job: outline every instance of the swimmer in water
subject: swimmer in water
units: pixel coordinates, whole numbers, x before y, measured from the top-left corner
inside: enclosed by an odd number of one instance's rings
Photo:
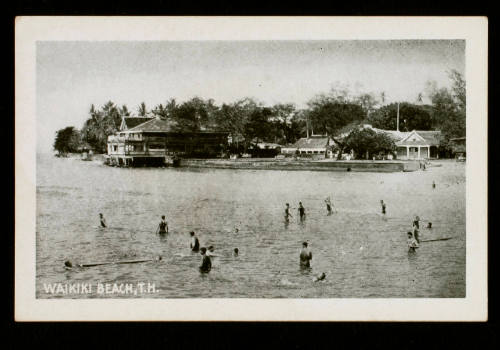
[[[200,250],[200,252],[203,258],[202,259],[202,263],[200,267],[199,266],[199,271],[202,273],[206,273],[210,272],[212,266],[210,257],[206,255],[207,248],[203,247]]]
[[[163,215],[156,231],[156,234],[167,234],[168,232],[168,224],[166,220],[165,221],[165,216]]]
[[[303,268],[310,268],[310,260],[312,260],[312,255],[311,251],[306,247],[308,247],[308,243],[307,242],[303,242],[302,247],[300,254],[300,267]]]
[[[285,214],[285,222],[289,222],[289,218],[292,217],[293,217],[290,213],[289,208],[290,210],[289,203],[286,203]]]
[[[381,202],[380,200],[382,213],[384,216],[386,213],[386,205],[382,199]]]
[[[200,246],[198,238],[196,236],[194,231],[191,231],[190,234],[191,238],[190,247],[192,251],[193,252],[197,252],[200,250]]]
[[[235,257],[237,257],[239,253],[239,249],[238,248],[234,248],[233,255]]]
[[[100,221],[101,228],[102,227],[107,227],[106,224],[106,222],[105,218],[104,218],[102,213],[99,213]]]
[[[408,239],[407,243],[409,248],[409,252],[415,252],[416,250],[419,246],[418,242],[415,239],[412,234],[412,232],[408,231],[410,232],[407,232]]]
[[[299,202],[298,212],[299,212],[300,219],[302,222],[305,218],[305,209],[302,204],[302,202]]]
[[[326,275],[323,271],[323,273],[315,278],[314,281],[315,282],[321,281],[325,279],[326,277]]]
[[[432,229],[432,222],[428,222],[427,228],[430,229]]]

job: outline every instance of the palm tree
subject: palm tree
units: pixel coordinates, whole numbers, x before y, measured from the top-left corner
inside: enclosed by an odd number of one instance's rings
[[[138,115],[141,117],[145,117],[147,115],[147,111],[146,107],[145,102],[141,102],[140,106],[138,108]]]
[[[417,96],[416,102],[418,103],[422,103],[423,101],[423,94],[420,92]]]

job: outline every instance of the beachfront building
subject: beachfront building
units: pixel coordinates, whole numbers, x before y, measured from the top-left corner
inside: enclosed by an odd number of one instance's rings
[[[285,155],[299,155],[301,156],[322,157],[326,158],[331,156],[331,148],[334,144],[334,141],[330,137],[321,135],[314,135],[309,137],[301,138],[296,142],[292,145],[286,146],[281,148],[281,153]]]
[[[148,118],[149,120],[129,128],[136,121],[129,121],[122,122],[122,126],[126,125],[123,130],[119,131],[113,135],[108,136],[106,162],[111,165],[124,166],[147,165],[163,165],[173,158],[180,157],[214,157],[218,155],[223,148],[227,146],[228,138],[228,132],[201,131],[199,132],[186,132],[178,131],[174,122],[164,120],[157,118]]]
[[[375,128],[368,124],[366,124],[361,127],[371,129],[378,133],[382,133],[390,137],[394,142],[396,146],[396,158],[401,160],[424,159],[428,159],[439,158],[438,153],[441,135],[441,131],[427,131],[415,130],[408,132],[404,132],[396,130],[387,130]]]
[[[440,131],[421,131],[413,130],[396,142],[397,152],[397,159],[426,159],[439,158],[438,152],[441,134]]]

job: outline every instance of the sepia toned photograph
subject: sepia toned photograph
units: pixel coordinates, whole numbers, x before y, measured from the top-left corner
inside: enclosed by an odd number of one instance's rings
[[[79,36],[32,41],[32,154],[25,161],[34,160],[32,248],[33,302],[96,300],[106,303],[122,299],[170,301],[251,300],[274,302],[293,300],[353,300],[395,302],[399,300],[466,302],[471,282],[466,272],[475,266],[467,249],[473,234],[486,241],[486,231],[469,232],[467,188],[479,178],[470,175],[470,163],[480,159],[468,151],[476,140],[470,130],[469,77],[475,61],[467,59],[467,37],[407,38],[295,38],[169,38],[166,32],[164,38],[82,40]],[[16,133],[22,128],[16,110]],[[19,161],[19,147],[16,151],[16,167]]]

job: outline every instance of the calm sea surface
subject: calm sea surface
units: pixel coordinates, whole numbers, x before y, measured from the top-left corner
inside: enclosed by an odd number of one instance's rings
[[[109,167],[97,161],[90,162],[40,155],[37,159],[37,213],[36,248],[37,298],[189,298],[193,297],[262,298],[441,297],[465,297],[465,164],[452,161],[435,161],[443,166],[410,173],[381,173],[331,172],[149,168],[125,169]],[[128,295],[80,294],[64,295],[47,293],[43,284],[58,283],[140,283],[154,283],[157,290],[154,294]],[[195,230],[203,246],[214,245],[220,257],[213,258],[213,270],[207,275],[200,274],[201,255],[190,252],[188,232]],[[430,220],[433,224],[431,231],[421,227],[421,239],[454,237],[446,241],[422,243],[415,254],[408,254],[406,232],[410,230],[414,215],[420,215],[422,227]],[[68,258],[73,264],[151,258],[160,255],[163,261],[124,265],[108,265],[68,270],[63,267]],[[308,240],[314,257],[311,271],[300,271],[298,256],[302,242]],[[166,215],[171,233],[164,239],[154,234],[161,215]],[[298,222],[296,209],[300,200],[306,209],[307,219],[303,224]],[[327,217],[324,199],[331,196],[336,212]],[[287,226],[284,221],[284,205],[290,202],[293,218]],[[100,229],[98,215],[102,211],[110,227]],[[385,219],[380,213],[380,199],[387,203],[387,214]],[[323,282],[312,282],[314,276],[323,272],[328,276]],[[234,247],[239,247],[239,257],[232,257]]]

